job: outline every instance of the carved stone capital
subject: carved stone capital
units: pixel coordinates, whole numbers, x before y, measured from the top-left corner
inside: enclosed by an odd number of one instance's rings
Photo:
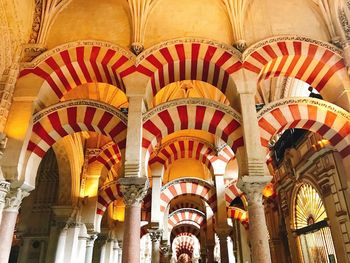
[[[10,189],[10,183],[6,181],[0,181],[0,203],[5,203],[5,198]]]
[[[262,203],[262,192],[265,186],[272,180],[272,176],[244,176],[238,179],[237,187],[241,189],[246,195],[248,202],[248,206],[255,205],[261,205]]]
[[[94,243],[98,236],[96,235],[98,234],[90,234],[86,242],[86,246],[89,247],[93,247],[94,245]]]
[[[18,188],[16,189],[11,189],[6,198],[5,202],[5,206],[4,211],[13,212],[18,212],[19,209],[23,199],[29,195],[29,192],[26,191],[21,189],[22,188]]]
[[[149,182],[147,178],[145,177],[126,177],[119,179],[120,189],[120,190],[123,196],[125,204],[128,206],[139,204],[140,204],[147,193],[147,191],[149,187]]]
[[[170,250],[170,245],[166,244],[162,244],[160,247],[160,252],[162,255],[166,255],[170,252],[171,248]]]
[[[227,237],[228,237],[231,231],[231,229],[227,227],[228,228],[223,227],[225,228],[216,227],[215,229],[216,233],[217,234],[220,241],[227,241]]]
[[[242,53],[246,50],[247,46],[247,44],[245,40],[239,40],[234,43],[234,47]]]
[[[161,238],[162,238],[163,230],[157,229],[149,229],[148,231],[152,242],[154,243],[156,242],[160,242]]]

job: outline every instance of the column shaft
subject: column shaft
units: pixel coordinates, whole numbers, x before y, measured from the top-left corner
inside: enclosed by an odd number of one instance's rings
[[[97,237],[96,235],[91,235],[87,241],[86,244],[85,262],[86,263],[92,263],[93,255],[94,243]]]
[[[240,179],[237,185],[239,187],[245,192],[248,202],[249,226],[249,234],[252,252],[252,261],[255,263],[271,263],[270,250],[268,240],[268,233],[265,216],[264,209],[262,202],[262,191],[267,183],[271,181],[272,176],[245,176]]]
[[[11,249],[14,231],[17,218],[18,212],[14,211],[8,211],[4,210],[3,212],[3,216],[2,221],[0,228],[0,236],[1,240],[0,245],[0,263],[6,263],[8,262]]]
[[[65,246],[67,235],[67,229],[68,228],[64,227],[61,232],[58,239],[57,246],[56,250],[55,263],[59,263],[63,262],[64,256]]]
[[[9,191],[10,187],[10,183],[6,181],[0,181],[0,225],[1,225],[3,210],[5,206],[5,200],[6,196]]]
[[[220,245],[220,253],[221,263],[229,263],[228,245],[227,242],[227,235],[223,234],[224,235],[219,235]]]
[[[124,234],[123,243],[123,254],[122,263],[140,262],[140,220],[141,206],[138,202],[138,204],[126,205],[125,210]]]
[[[6,198],[6,202],[3,211],[2,221],[0,227],[0,263],[7,263],[8,261],[11,249],[14,231],[17,219],[19,209],[23,198],[29,195],[29,193],[19,188],[10,190]]]

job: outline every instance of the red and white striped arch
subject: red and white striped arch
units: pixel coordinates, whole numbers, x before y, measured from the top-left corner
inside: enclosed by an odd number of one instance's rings
[[[149,77],[147,96],[151,97],[155,96],[160,89],[173,82],[183,80],[200,80],[209,83],[218,88],[227,96],[231,97],[233,93],[232,89],[235,88],[234,81],[234,73],[240,69],[242,64],[240,59],[240,55],[234,48],[213,42],[200,39],[181,39],[162,43],[147,50],[137,59],[137,70],[141,73]]]
[[[168,227],[170,232],[172,228],[178,224],[184,221],[191,221],[196,223],[199,225],[203,225],[201,224],[205,222],[205,215],[199,211],[194,209],[180,209],[176,211],[168,216]]]
[[[230,207],[227,212],[228,219],[229,218],[233,218],[231,219],[237,220],[240,222],[247,228],[249,224],[248,212],[240,208],[234,207]]]
[[[110,203],[122,197],[122,193],[120,191],[119,183],[116,181],[114,181],[109,183],[105,186],[100,189],[98,193],[97,203],[96,214],[96,228],[99,233],[100,229],[100,228],[103,215]]]
[[[164,165],[165,169],[175,161],[178,159],[186,158],[189,159],[194,159],[198,160],[204,164],[209,170],[213,172],[213,162],[220,160],[224,162],[224,163],[228,163],[234,156],[234,154],[230,148],[226,147],[218,154],[214,151],[214,146],[207,143],[196,138],[192,137],[187,138],[181,137],[181,138],[174,140],[169,143],[163,144],[161,149],[157,153],[157,154],[152,156],[149,162],[150,166],[157,162]]]
[[[350,114],[341,108],[328,102],[317,99],[307,98],[294,98],[292,99],[283,99],[266,105],[258,114],[258,121],[261,133],[261,142],[264,147],[268,147],[268,143],[272,136],[281,131],[290,128],[302,128],[319,134],[330,142],[339,152],[343,159],[350,157]]]
[[[225,191],[225,195],[226,207],[229,207],[232,201],[237,197],[239,197],[243,195],[243,193],[237,186],[237,181],[235,181],[226,186]]]
[[[191,259],[193,253],[194,247],[194,241],[192,237],[193,236],[187,235],[179,235],[181,236],[177,236],[174,240],[173,247],[175,247],[176,255],[178,257],[183,254],[187,254]]]
[[[296,78],[301,80],[307,83],[321,93],[326,100],[336,103],[336,99],[344,90],[343,83],[348,80],[347,70],[340,50],[329,44],[304,37],[288,36],[272,38],[257,43],[245,51],[243,64],[244,68],[258,75],[259,81],[273,77],[284,76]]]
[[[103,134],[109,137],[118,145],[119,149],[124,149],[126,141],[126,127],[127,119],[125,115],[118,110],[112,107],[100,102],[85,100],[74,100],[57,104],[47,108],[39,112],[33,116],[33,123],[31,129],[28,130],[28,144],[25,146],[27,150],[21,161],[25,166],[28,171],[25,172],[25,178],[32,182],[35,178],[37,169],[40,162],[49,148],[56,142],[67,135],[83,131],[91,131]]]
[[[216,194],[215,187],[204,181],[199,179],[193,178],[187,178],[185,179],[177,179],[163,186],[161,190],[160,199],[160,211],[165,212],[167,207],[173,199],[179,196],[188,195],[196,195],[204,201],[211,207],[214,212],[216,211]]]
[[[128,51],[109,43],[96,41],[80,41],[71,43],[65,44],[45,53],[38,57],[27,67],[21,70],[19,77],[23,77],[29,74],[33,74],[41,80],[40,89],[38,96],[39,103],[45,107],[59,102],[64,95],[72,89],[83,84],[96,82],[107,83],[125,91],[122,79],[125,75],[129,74],[135,71],[134,60],[134,56]]]
[[[112,167],[118,164],[122,159],[122,154],[117,144],[113,142],[111,142],[106,145],[105,145],[101,148],[101,152],[97,155],[90,158],[88,162],[89,164],[93,164],[95,162],[100,163],[107,171],[107,172],[111,171]]]
[[[143,135],[142,144],[144,151],[146,165],[149,157],[158,141],[170,134],[180,130],[193,129],[206,131],[219,137],[231,147],[235,151],[244,144],[243,141],[243,137],[240,114],[231,108],[215,102],[203,99],[193,98],[189,99],[185,99],[172,101],[160,105],[154,108],[143,116]]]

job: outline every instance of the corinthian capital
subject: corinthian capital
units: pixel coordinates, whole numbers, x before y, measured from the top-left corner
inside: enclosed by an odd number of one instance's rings
[[[123,196],[125,204],[129,206],[137,204],[140,204],[145,196],[149,187],[149,182],[147,178],[143,177],[126,177],[119,179],[120,189],[120,190]]]
[[[6,198],[5,202],[5,206],[4,210],[6,211],[13,212],[18,212],[18,208],[19,209],[22,202],[23,198],[27,197],[30,194],[26,191],[21,189],[22,188],[19,188],[15,189],[11,189]]]
[[[154,242],[160,242],[161,238],[162,238],[163,230],[157,229],[149,229],[148,231],[150,235],[151,241]]]
[[[237,185],[246,195],[248,203],[248,205],[261,204],[262,202],[262,192],[266,185],[272,180],[272,176],[244,176],[239,179]]]
[[[0,203],[5,203],[5,198],[10,189],[10,183],[6,181],[0,181]]]

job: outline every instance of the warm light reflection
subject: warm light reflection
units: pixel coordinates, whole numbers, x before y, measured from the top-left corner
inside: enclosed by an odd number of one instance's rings
[[[274,185],[272,183],[268,183],[270,184],[266,185],[263,191],[263,196],[267,198],[268,198],[275,195]]]
[[[125,216],[125,205],[122,199],[120,198],[113,202],[112,216],[111,214],[112,219],[117,221],[124,222]]]
[[[319,140],[317,143],[322,147],[323,147],[327,146],[330,142],[328,140],[324,139],[321,139],[323,140]]]

